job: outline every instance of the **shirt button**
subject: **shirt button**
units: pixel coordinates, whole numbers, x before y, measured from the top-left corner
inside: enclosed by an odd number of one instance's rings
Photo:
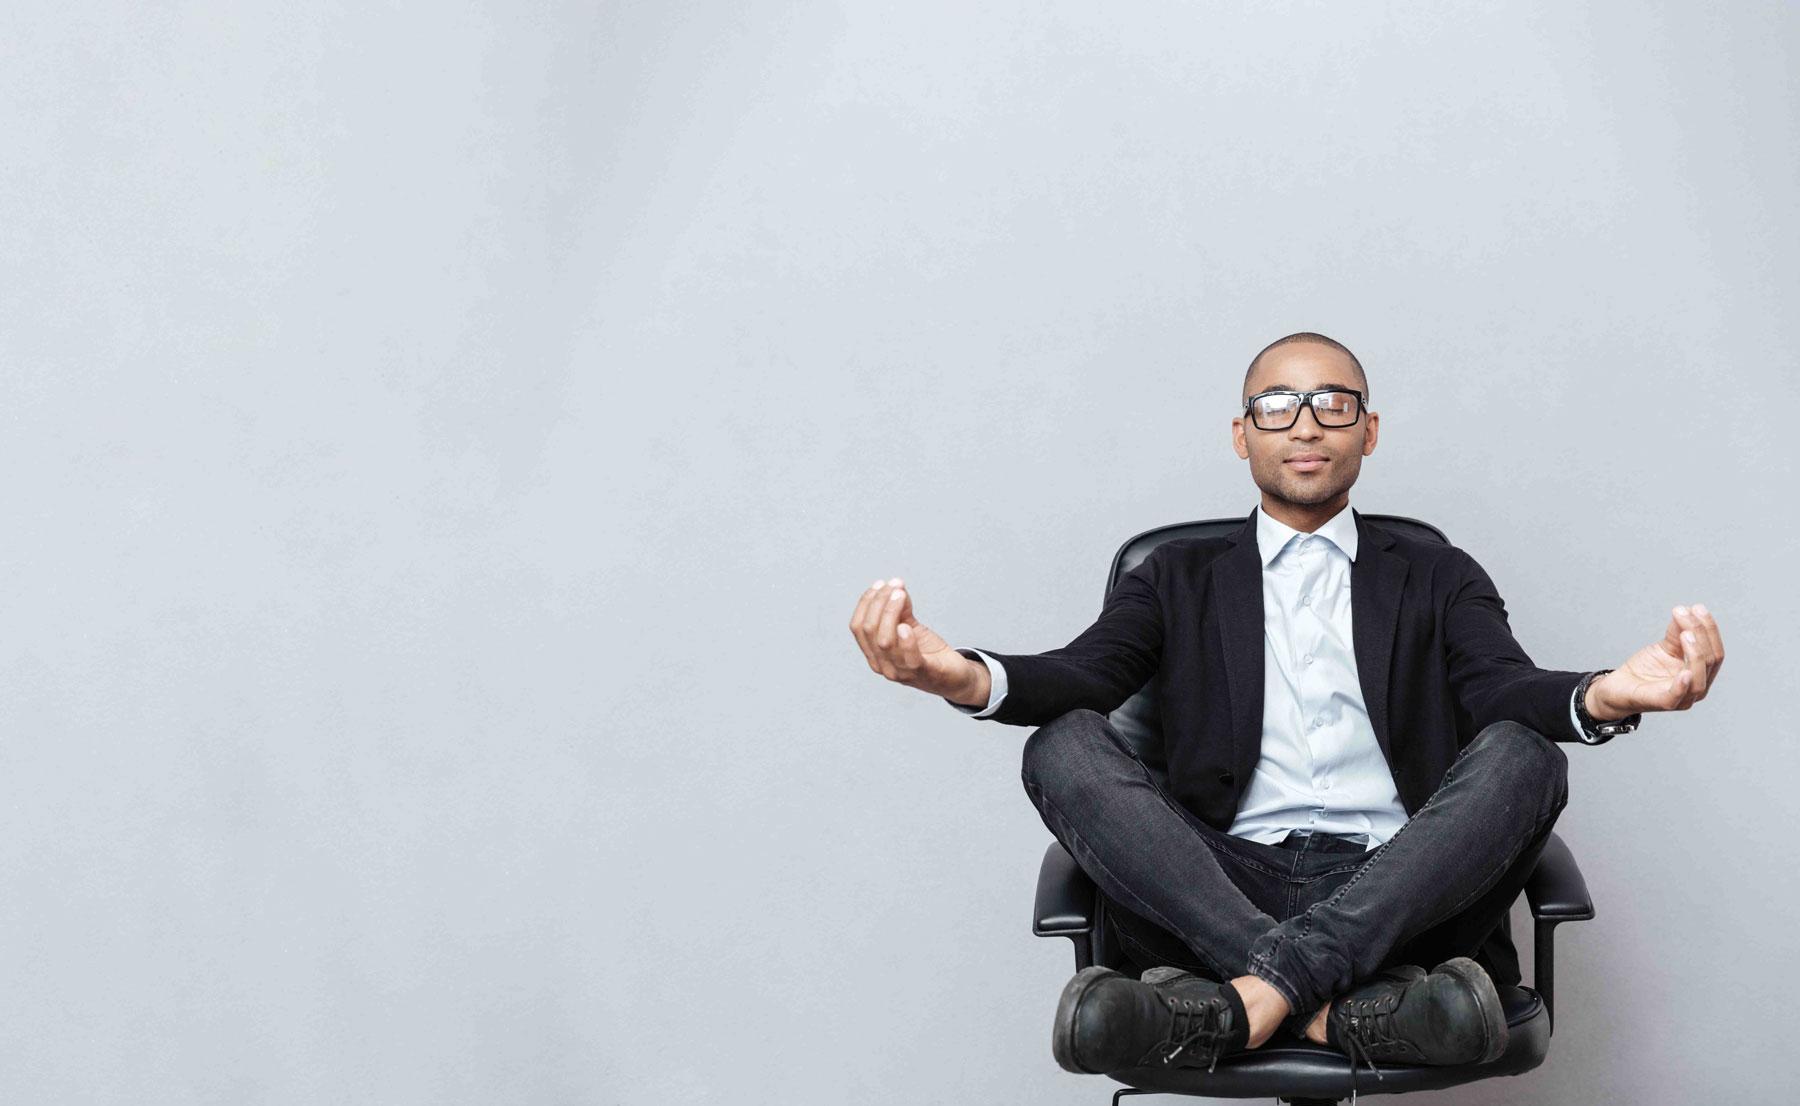
[[[1314,659],[1311,654],[1307,654],[1304,658],[1304,662],[1310,665]]]
[[[1321,788],[1328,791],[1331,787],[1331,782],[1328,780],[1326,780],[1321,782]]]
[[[1310,606],[1310,595],[1302,596],[1301,603],[1302,606]]]

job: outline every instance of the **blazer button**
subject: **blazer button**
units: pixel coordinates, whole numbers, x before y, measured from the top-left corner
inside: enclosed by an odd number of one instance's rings
[[[1224,785],[1231,785],[1234,781],[1234,776],[1232,772],[1228,771],[1224,771],[1219,774],[1219,782]]]

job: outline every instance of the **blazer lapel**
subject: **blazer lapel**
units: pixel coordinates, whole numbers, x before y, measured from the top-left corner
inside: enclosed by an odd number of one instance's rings
[[[1358,553],[1351,572],[1353,644],[1359,679],[1371,725],[1391,769],[1394,760],[1389,724],[1388,690],[1402,588],[1410,567],[1407,559],[1390,551],[1395,539],[1390,534],[1371,526],[1352,508],[1358,531]]]
[[[1230,698],[1232,746],[1230,761],[1237,778],[1247,785],[1260,750],[1264,693],[1264,619],[1261,563],[1256,534],[1256,515],[1254,510],[1240,529],[1228,539],[1233,546],[1212,561],[1212,594],[1221,609],[1220,623]]]

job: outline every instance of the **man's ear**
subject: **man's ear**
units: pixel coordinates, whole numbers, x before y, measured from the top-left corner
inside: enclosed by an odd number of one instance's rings
[[[1240,459],[1248,459],[1248,451],[1245,439],[1244,421],[1242,417],[1235,417],[1232,421],[1233,448]]]
[[[1365,433],[1365,440],[1362,452],[1364,456],[1371,455],[1377,444],[1379,433],[1378,429],[1379,415],[1370,410],[1366,415],[1367,426]]]

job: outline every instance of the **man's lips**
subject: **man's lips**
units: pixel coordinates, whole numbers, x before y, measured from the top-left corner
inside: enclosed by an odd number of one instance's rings
[[[1284,463],[1294,467],[1300,471],[1313,471],[1322,467],[1328,462],[1328,458],[1311,454],[1302,455],[1287,459]]]

